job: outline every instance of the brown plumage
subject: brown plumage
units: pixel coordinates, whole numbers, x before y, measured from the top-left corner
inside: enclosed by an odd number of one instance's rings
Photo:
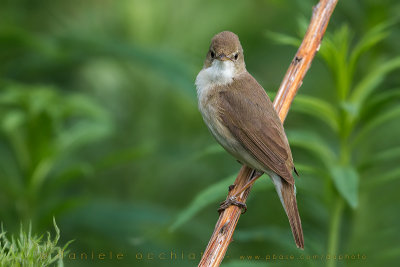
[[[283,182],[282,187],[281,193],[282,192],[285,210],[287,214],[291,228],[294,239],[298,248],[304,249],[304,240],[303,233],[300,216],[298,211],[295,193],[295,189],[294,185],[290,185],[289,183]]]
[[[247,71],[233,79],[232,83],[218,90],[218,99],[219,117],[230,131],[244,146],[247,151],[262,165],[273,171],[284,179],[290,184],[294,184],[292,173],[294,165],[289,145],[281,122],[273,107],[273,105],[264,90]],[[244,90],[249,87],[253,90]]]
[[[197,75],[196,83],[199,101],[199,108],[210,131],[221,145],[230,153],[240,161],[248,166],[268,174],[274,183],[280,199],[288,217],[296,244],[300,248],[304,248],[304,243],[300,217],[298,212],[295,193],[294,179],[292,174],[294,167],[292,156],[289,145],[283,126],[273,105],[265,91],[247,71],[245,67],[243,51],[237,36],[230,32],[223,32],[213,37],[202,71]]]

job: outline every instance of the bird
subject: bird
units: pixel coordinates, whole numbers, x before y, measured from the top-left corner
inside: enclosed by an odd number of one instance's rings
[[[302,227],[296,199],[296,190],[293,171],[297,174],[289,144],[283,125],[269,97],[264,89],[246,69],[244,58],[243,48],[237,35],[229,31],[224,31],[217,34],[212,38],[210,46],[207,52],[203,67],[195,79],[199,110],[208,129],[220,145],[240,162],[255,170],[261,174],[265,173],[270,176],[288,218],[296,245],[299,249],[304,249],[304,240]],[[233,201],[229,204],[241,206],[245,204]]]

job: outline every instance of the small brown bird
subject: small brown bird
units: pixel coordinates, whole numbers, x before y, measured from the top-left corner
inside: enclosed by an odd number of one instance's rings
[[[292,172],[295,171],[291,151],[283,126],[271,101],[263,88],[246,70],[243,52],[238,36],[231,32],[225,31],[213,36],[203,67],[196,79],[199,109],[208,128],[217,141],[231,154],[242,163],[262,173],[267,173],[272,179],[281,202],[288,217],[292,231],[297,247],[304,248],[303,232],[296,202],[296,191]]]

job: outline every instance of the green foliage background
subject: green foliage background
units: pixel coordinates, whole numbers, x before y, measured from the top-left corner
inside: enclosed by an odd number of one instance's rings
[[[73,260],[64,257],[64,266],[196,266],[217,221],[217,207],[241,166],[218,146],[208,132],[197,109],[194,79],[201,68],[212,35],[223,30],[231,30],[238,34],[244,47],[247,68],[273,97],[305,31],[315,1],[294,0],[236,1],[120,0],[59,1],[1,0],[0,17],[0,220],[8,231],[17,235],[21,221],[25,226],[32,222],[32,231],[38,235],[53,228],[54,215],[61,230],[61,244],[74,239],[68,248],[70,253],[113,253],[113,260]],[[399,4],[396,0],[366,1],[339,1],[320,50],[289,112],[285,126],[301,178],[297,179],[297,195],[305,236],[306,250],[300,251],[295,248],[287,220],[269,179],[265,178],[257,182],[248,201],[249,210],[240,220],[223,266],[279,266],[356,266],[394,266],[400,257],[399,205],[400,167],[400,52]],[[309,256],[359,255],[365,255],[365,260],[311,260]],[[307,259],[265,261],[265,255],[302,255]],[[124,253],[123,261],[114,259],[116,253]],[[241,260],[239,256],[253,256],[253,260]],[[178,257],[171,260],[171,252]],[[254,260],[258,254],[263,260]]]

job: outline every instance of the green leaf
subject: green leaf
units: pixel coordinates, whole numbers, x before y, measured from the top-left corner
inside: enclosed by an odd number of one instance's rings
[[[361,39],[355,46],[352,51],[350,57],[349,69],[350,69],[352,75],[353,75],[356,63],[361,54],[368,50],[384,39],[389,35],[388,27],[392,26],[395,22],[396,21],[386,21],[384,22],[379,24],[370,29]]]
[[[11,110],[5,114],[5,115],[1,117],[3,118],[1,124],[2,130],[8,133],[8,134],[12,134],[16,132],[20,128],[22,124],[26,123],[27,118],[25,113],[19,110]]]
[[[189,205],[182,211],[178,215],[174,223],[169,227],[170,231],[174,231],[183,224],[188,221],[193,217],[206,206],[212,203],[223,200],[227,194],[229,185],[233,184],[236,176],[232,175],[208,187],[199,193]]]
[[[129,204],[107,199],[91,199],[88,203],[70,211],[64,220],[64,224],[68,225],[74,229],[91,229],[91,231],[99,233],[99,238],[114,238],[120,242],[122,241],[129,242],[129,239],[135,236],[141,238],[160,235],[160,231],[164,230],[169,218],[168,210],[162,206],[149,204],[145,202]]]
[[[193,159],[197,159],[203,157],[213,154],[222,153],[226,153],[222,146],[218,144],[214,144],[206,147],[202,150],[198,152],[195,153],[192,157]]]
[[[367,122],[362,128],[358,134],[357,134],[352,143],[353,146],[357,145],[365,136],[373,130],[384,123],[393,119],[399,119],[400,117],[400,108],[399,106],[395,106],[384,113],[382,113],[377,116],[373,119]]]
[[[391,101],[392,100],[399,100],[400,98],[400,88],[396,88],[381,92],[373,97],[374,98],[369,99],[368,104],[374,106],[379,105],[383,105]]]
[[[364,105],[362,105],[360,114],[359,119],[360,121],[364,120],[367,121],[369,120],[376,115],[380,114],[380,113],[384,112],[384,108],[396,101],[400,101],[400,88],[397,88],[389,90],[382,92],[377,93],[379,94],[373,94]]]
[[[199,212],[208,205],[213,203],[220,202],[225,199],[228,192],[229,185],[233,184],[237,175],[235,174],[224,179],[208,187],[196,195],[196,196],[188,206],[184,210],[180,212],[176,218],[174,223],[170,226],[169,230],[174,231],[195,216]],[[273,185],[272,181],[268,181],[265,183],[256,183],[254,186],[254,191],[272,189]]]
[[[296,130],[296,131],[292,130],[287,132],[287,136],[291,146],[296,146],[309,151],[318,159],[322,161],[326,167],[330,166],[331,162],[332,162],[337,158],[333,152],[325,142],[325,141],[316,134],[312,132]]]
[[[71,94],[66,97],[64,101],[65,105],[64,110],[65,108],[65,113],[69,116],[81,116],[81,117],[94,119],[98,121],[102,121],[107,122],[110,118],[109,114],[104,108],[104,107],[95,102],[87,96],[82,94]],[[55,109],[58,107],[53,107]],[[56,110],[51,111],[56,112]],[[62,97],[62,95],[59,96]]]
[[[316,174],[318,173],[318,169],[317,169],[313,166],[296,162],[295,161],[295,165],[297,172],[298,170],[300,177],[301,175],[301,173],[305,173]]]
[[[274,243],[279,244],[283,247],[288,247],[292,252],[296,251],[296,247],[292,245],[293,243],[293,238],[289,230],[285,229],[274,226],[269,226],[271,227],[255,228],[244,230],[237,231],[235,234],[235,239],[244,242],[255,242],[259,241],[262,242],[269,241]]]
[[[390,183],[400,179],[400,168],[397,168],[392,170],[379,173],[382,175],[376,176],[376,177],[365,182],[364,186],[372,186]]]
[[[106,155],[98,161],[95,165],[96,171],[102,171],[107,170],[113,167],[127,163],[131,163],[142,158],[151,154],[155,149],[153,144],[148,142],[140,145],[136,147],[130,147],[113,151],[112,153]]]
[[[225,199],[228,192],[229,185],[233,184],[237,175],[235,174],[224,179],[206,188],[202,191],[196,195],[196,196],[188,206],[184,210],[180,212],[176,218],[174,223],[169,227],[170,231],[174,231],[195,216],[199,212],[208,205],[213,203],[220,202]],[[265,183],[256,183],[254,187],[254,191],[269,189],[273,189],[273,184],[270,180]]]
[[[333,73],[336,73],[337,68],[335,67],[336,61],[337,53],[335,45],[332,40],[329,36],[329,33],[327,33],[322,43],[318,54],[317,55],[321,56],[329,68]]]
[[[254,228],[243,230],[237,230],[235,234],[235,240],[242,242],[266,242],[276,244],[281,247],[286,248],[289,252],[294,253],[298,252],[298,250],[294,244],[293,238],[291,233],[288,228],[272,226],[262,227]],[[307,239],[307,251],[315,254],[322,253],[322,249],[320,245],[315,240]]]
[[[347,202],[352,208],[356,208],[358,204],[358,196],[359,176],[358,172],[354,168],[350,166],[345,166],[335,165],[330,167],[331,176],[338,191],[341,195]]]
[[[336,111],[332,105],[320,99],[314,97],[302,95],[298,95],[295,99],[292,106],[293,110],[304,113],[311,116],[315,117],[321,120],[327,124],[336,132],[338,131],[338,123],[339,119]]]
[[[301,15],[297,19],[296,18],[298,27],[297,31],[297,35],[301,37],[303,37],[305,34],[309,26],[309,18],[303,15]],[[305,4],[306,7],[305,7],[307,11],[309,8],[309,4],[305,2],[301,1],[301,2]],[[296,3],[299,4],[300,4],[300,2]]]
[[[63,131],[58,137],[57,142],[57,149],[62,152],[76,150],[81,147],[88,144],[93,143],[108,136],[111,133],[112,129],[111,125],[107,124],[101,124],[97,122],[82,121]]]
[[[372,158],[373,161],[379,161],[388,160],[396,158],[400,156],[400,147],[393,147],[395,148],[391,148],[384,151],[375,153],[373,157]]]
[[[387,74],[397,68],[400,68],[400,56],[390,60],[373,69],[369,74],[365,75],[365,78],[360,81],[355,87],[350,97],[350,101],[356,105],[359,109],[368,97],[374,90],[378,88],[378,86],[384,79]]]
[[[327,34],[324,39],[320,51],[321,55],[332,72],[337,84],[337,93],[340,100],[345,100],[347,96],[350,89],[351,76],[348,71],[348,67],[347,58],[349,50],[349,46],[351,39],[351,34],[347,25],[343,25],[340,29],[334,32],[334,34]]]
[[[383,151],[379,151],[375,153],[365,161],[360,164],[360,167],[370,167],[372,166],[381,164],[383,162],[392,160],[396,159],[400,157],[400,147],[395,147]]]
[[[194,96],[193,86],[192,66],[188,62],[189,59],[183,57],[179,51],[156,49],[156,50],[133,43],[115,42],[100,38],[94,38],[91,36],[73,36],[69,35],[64,38],[60,38],[60,42],[66,42],[73,45],[72,49],[77,49],[80,51],[84,51],[85,56],[98,57],[99,54],[103,56],[114,57],[132,64],[137,65],[141,68],[145,68],[149,71],[173,84],[178,84],[174,88],[184,89],[184,92]]]
[[[46,178],[48,174],[51,170],[54,164],[54,163],[53,159],[49,158],[48,159],[44,159],[39,162],[33,172],[31,179],[31,186],[36,189],[39,188]]]
[[[266,34],[267,38],[268,38],[274,41],[279,44],[286,45],[290,45],[295,47],[299,47],[301,43],[301,40],[297,38],[286,34],[269,31],[267,31]]]

